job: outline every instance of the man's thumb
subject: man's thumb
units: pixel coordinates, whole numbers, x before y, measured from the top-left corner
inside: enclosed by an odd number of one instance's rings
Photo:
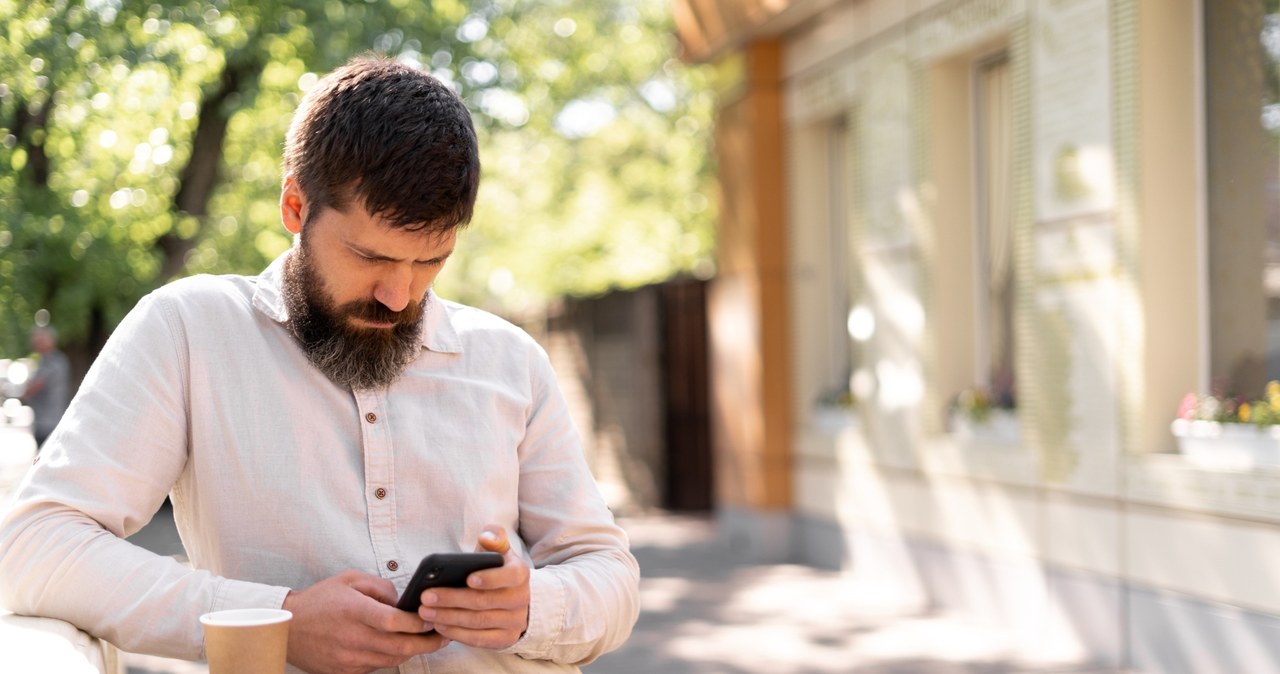
[[[490,551],[504,554],[511,548],[504,527],[493,525],[488,525],[481,533],[479,537],[478,546],[478,551]]]

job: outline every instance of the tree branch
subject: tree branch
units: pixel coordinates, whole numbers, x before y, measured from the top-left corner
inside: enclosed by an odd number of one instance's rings
[[[28,153],[27,168],[34,184],[42,188],[47,188],[50,172],[50,162],[44,146],[44,136],[41,132],[47,133],[48,124],[53,105],[54,94],[51,90],[35,114],[29,113],[27,104],[20,102],[15,113],[14,133]]]
[[[204,227],[212,194],[218,183],[219,172],[230,114],[227,103],[232,96],[241,93],[245,84],[261,70],[254,61],[236,64],[228,63],[219,79],[217,88],[204,99],[201,105],[190,156],[179,177],[179,187],[173,199],[173,211],[197,217],[199,225],[198,235],[183,239],[173,232],[166,233],[157,239],[156,246],[163,255],[160,279],[166,280],[177,275],[186,264],[186,256],[195,246]]]

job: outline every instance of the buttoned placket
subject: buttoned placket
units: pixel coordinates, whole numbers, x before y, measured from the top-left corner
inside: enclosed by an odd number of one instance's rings
[[[364,451],[365,493],[369,531],[379,576],[394,581],[412,573],[417,561],[402,558],[397,544],[396,523],[396,499],[394,484],[394,450],[390,425],[392,421],[387,415],[387,390],[354,392],[358,412]],[[401,664],[398,670],[401,674],[430,674],[426,656],[416,656]]]
[[[369,531],[379,575],[393,580],[412,571],[413,560],[401,559],[396,541],[396,502],[394,484],[394,459],[390,428],[391,419],[387,418],[385,411],[388,407],[385,390],[373,391],[356,391],[354,395],[358,409],[363,449],[366,505]]]

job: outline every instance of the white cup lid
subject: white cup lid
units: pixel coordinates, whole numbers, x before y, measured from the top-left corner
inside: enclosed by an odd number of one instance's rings
[[[280,609],[249,608],[251,609],[231,609],[207,613],[200,616],[200,622],[205,625],[226,626],[252,626],[274,624],[292,619],[292,612]]]

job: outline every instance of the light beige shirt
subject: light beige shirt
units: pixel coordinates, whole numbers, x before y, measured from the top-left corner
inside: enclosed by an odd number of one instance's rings
[[[401,593],[420,558],[431,552],[474,550],[482,526],[497,522],[513,533],[512,544],[533,566],[529,630],[515,646],[501,653],[454,645],[403,664],[400,672],[568,672],[625,641],[638,614],[638,566],[592,478],[545,353],[526,333],[490,314],[428,295],[420,355],[388,390],[356,391],[337,386],[311,366],[283,324],[286,314],[279,288],[283,256],[259,276],[194,277],[173,283],[145,297],[114,332],[0,525],[0,602],[18,612],[64,619],[131,652],[195,659],[204,657],[198,615],[227,607],[280,607],[289,588],[299,589],[351,568],[390,579]],[[146,524],[168,495],[172,500],[178,529],[193,569],[122,540]]]

